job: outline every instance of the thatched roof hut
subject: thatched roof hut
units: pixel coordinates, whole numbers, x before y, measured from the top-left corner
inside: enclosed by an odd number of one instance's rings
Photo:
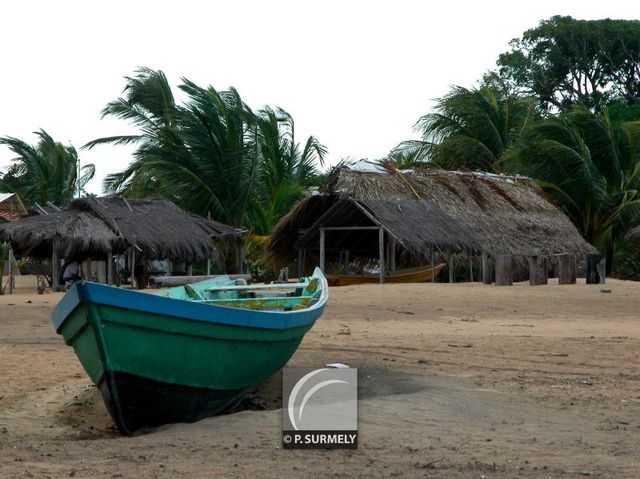
[[[360,227],[377,226],[383,229],[388,238],[392,238],[407,254],[428,256],[432,249],[460,251],[480,251],[480,245],[463,225],[445,213],[433,202],[426,200],[405,200],[393,201],[346,198],[337,200],[314,224],[303,233],[296,244],[296,248],[311,249],[317,247],[320,228],[334,227]],[[340,230],[339,234],[326,235],[327,248],[331,250],[347,249],[356,256],[376,257],[378,253],[378,232],[374,230]]]
[[[16,254],[36,258],[50,258],[55,245],[55,251],[59,257],[72,258],[84,258],[94,256],[101,256],[118,249],[124,249],[124,244],[118,236],[102,221],[90,213],[73,210],[67,210],[44,215],[32,216],[0,226],[0,240],[10,242]]]
[[[272,233],[267,249],[269,259],[277,266],[293,261],[301,231],[313,228],[318,219],[339,201],[349,198],[362,202],[381,201],[388,205],[427,200],[437,205],[443,213],[462,227],[483,251],[492,255],[501,254],[519,255],[572,253],[581,255],[596,252],[594,248],[583,239],[568,218],[545,197],[541,189],[528,178],[466,172],[452,172],[435,169],[425,169],[406,171],[389,171],[377,167],[362,171],[341,167],[334,174],[323,194],[305,199],[280,221]],[[404,223],[404,228],[418,233],[429,229],[432,218],[426,212],[421,221],[413,217],[402,220],[402,213],[397,214],[397,221]],[[455,235],[442,234],[442,240],[438,246],[456,249]],[[433,221],[433,229],[439,229],[442,221]]]
[[[226,240],[239,237],[244,233],[238,229],[184,212],[168,200],[157,198],[138,200],[128,200],[119,195],[99,198],[91,196],[75,200],[67,210],[56,212],[46,212],[40,216],[34,216],[0,226],[0,240],[10,241],[17,253],[38,258],[49,258],[53,250],[61,257],[100,257],[110,252],[115,254],[124,252],[129,246],[135,246],[139,253],[150,259],[167,259],[192,263],[206,258],[214,250],[213,239]]]
[[[183,261],[190,263],[205,259],[213,250],[212,239],[224,239],[242,236],[242,231],[236,228],[190,214],[178,208],[174,203],[162,198],[129,200],[120,195],[103,197],[90,196],[76,200],[71,204],[70,209],[90,212],[104,222],[114,233],[128,244],[133,245],[144,255],[151,259],[167,259]]]

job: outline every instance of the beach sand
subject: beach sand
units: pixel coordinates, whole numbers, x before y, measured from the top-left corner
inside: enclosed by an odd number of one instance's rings
[[[54,332],[48,314],[63,295],[56,293],[37,295],[34,287],[17,289],[16,294],[0,296],[0,477],[85,477],[108,478],[149,477],[425,477],[437,478],[590,477],[640,477],[640,283],[610,280],[605,287],[581,284],[573,286],[517,284],[511,287],[465,284],[364,285],[332,289],[328,308],[289,363],[290,367],[320,367],[335,361],[359,368],[359,449],[355,451],[283,450],[280,445],[280,377],[274,377],[254,393],[252,404],[267,405],[267,410],[245,410],[188,424],[169,425],[133,438],[118,436],[99,395],[73,353]]]

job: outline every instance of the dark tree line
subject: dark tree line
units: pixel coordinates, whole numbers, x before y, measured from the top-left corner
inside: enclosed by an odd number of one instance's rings
[[[574,105],[581,105],[598,112],[616,99],[628,105],[634,105],[640,101],[640,21],[618,20],[578,20],[571,17],[556,16],[542,22],[535,28],[526,31],[521,38],[512,40],[510,51],[501,54],[497,62],[499,77],[506,81],[520,96],[530,96],[536,99],[544,110],[562,110]]]

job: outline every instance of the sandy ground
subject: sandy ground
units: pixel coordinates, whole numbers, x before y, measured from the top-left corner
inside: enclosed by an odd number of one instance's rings
[[[272,408],[261,411],[246,410],[189,424],[172,425],[132,439],[118,436],[99,396],[72,352],[54,332],[48,316],[61,294],[32,295],[30,289],[0,298],[0,477],[259,477],[410,477],[457,478],[569,477],[640,478],[640,283],[609,281],[609,293],[591,285],[531,287],[523,283],[508,287],[461,284],[367,285],[332,289],[328,308],[288,365],[314,368],[336,360],[360,369],[359,417],[360,445],[358,451],[293,451],[280,449],[279,377],[275,377],[255,393]]]

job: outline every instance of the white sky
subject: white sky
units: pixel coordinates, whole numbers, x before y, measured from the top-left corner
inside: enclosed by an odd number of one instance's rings
[[[33,132],[41,127],[60,142],[71,143],[77,148],[94,138],[132,132],[123,121],[99,118],[104,105],[121,94],[125,81],[140,65],[163,70],[176,88],[182,75],[202,86],[212,85],[220,91],[233,85],[254,111],[263,105],[279,106],[293,114],[299,143],[312,133],[329,148],[328,164],[334,164],[343,158],[380,158],[402,140],[415,137],[411,126],[432,106],[432,100],[446,94],[450,85],[473,86],[486,70],[492,69],[499,54],[508,49],[508,41],[557,13],[583,19],[609,18],[640,19],[640,6],[634,1],[537,0],[533,2],[463,1],[331,1],[141,1],[22,1],[0,3],[0,40],[3,70],[0,76],[0,136],[13,136],[35,144]],[[96,163],[97,176],[87,189],[100,194],[102,178],[108,173],[121,170],[130,162],[130,148],[102,146],[80,152],[82,163]],[[10,164],[11,151],[0,146],[0,169]]]

